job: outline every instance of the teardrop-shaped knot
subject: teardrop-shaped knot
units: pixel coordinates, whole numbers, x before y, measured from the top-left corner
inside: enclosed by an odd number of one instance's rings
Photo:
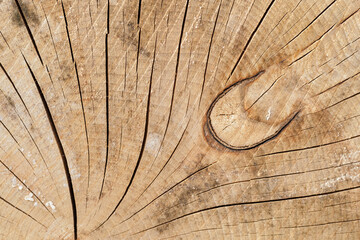
[[[212,103],[207,113],[207,126],[212,137],[219,143],[227,148],[234,150],[242,150],[256,147],[277,136],[296,116],[300,111],[300,106],[304,97],[298,89],[297,84],[297,80],[290,76],[292,74],[282,74],[280,70],[275,68],[268,72],[263,71],[252,77],[238,81],[221,92]]]

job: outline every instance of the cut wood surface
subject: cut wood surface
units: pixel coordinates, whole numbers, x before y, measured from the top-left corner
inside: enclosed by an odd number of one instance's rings
[[[0,0],[0,239],[80,239],[326,239],[360,239],[360,0],[47,0]]]

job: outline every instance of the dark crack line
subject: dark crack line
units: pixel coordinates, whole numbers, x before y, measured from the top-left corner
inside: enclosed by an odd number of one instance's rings
[[[124,70],[124,82],[122,95],[124,93],[126,89],[127,75],[127,51],[126,49],[125,55]]]
[[[358,9],[343,20],[341,21],[339,25],[344,23],[348,20],[358,12],[359,12],[360,8]]]
[[[345,79],[330,87],[324,90],[317,94],[315,95],[317,96],[322,94],[340,85],[341,85],[346,82],[346,81],[351,79],[355,77],[360,74],[360,72],[357,73]]]
[[[105,36],[105,68],[106,88],[106,150],[105,163],[102,183],[99,196],[99,200],[102,197],[103,189],[105,181],[107,169],[109,153],[109,142],[110,134],[109,117],[110,119],[109,110],[109,69],[108,64],[109,66],[108,55],[108,39],[109,31],[110,25],[109,27],[110,22],[109,17],[110,19],[110,4],[108,0],[107,19],[107,32]]]
[[[274,155],[288,153],[301,151],[313,149],[322,147],[343,142],[350,140],[355,139],[359,137],[360,137],[360,135],[357,135],[352,137],[340,140],[328,143],[320,144],[307,147],[295,149],[293,149],[282,151],[275,152],[259,155],[255,157],[261,157]]]
[[[222,2],[222,0],[221,0],[217,11],[216,17],[213,28],[212,34],[210,40],[206,61],[204,73],[202,86],[200,96],[199,103],[198,107],[200,107],[203,93],[206,79],[206,75],[208,67],[209,58],[210,56],[211,50],[213,39],[214,36],[217,23],[220,11]]]
[[[141,28],[139,28],[138,33],[138,40],[137,47],[136,68],[136,79],[135,92],[137,95],[138,84],[139,76],[138,72],[139,60],[140,51],[141,37]]]
[[[293,197],[266,200],[249,202],[244,202],[220,205],[202,209],[192,212],[183,215],[172,219],[149,228],[145,229],[134,234],[133,235],[139,234],[144,232],[164,225],[169,224],[180,219],[196,214],[204,212],[222,208],[235,207],[237,206],[254,205],[279,202],[286,201],[290,201],[315,197],[326,196],[330,195],[347,191],[355,190],[360,188],[360,186],[356,186],[354,187],[353,187],[337,190],[330,192],[326,192],[322,193],[305,195]]]
[[[79,93],[81,104],[83,117],[85,134],[86,138],[87,146],[87,156],[88,172],[87,186],[86,193],[86,206],[87,208],[88,194],[89,185],[90,173],[90,154],[89,139],[88,134],[86,117],[85,112],[83,100],[82,94],[81,85],[78,73],[77,65],[75,61],[75,69],[77,80]]]
[[[233,0],[228,14],[227,13],[227,18],[226,22],[224,26],[225,26],[224,33],[226,32],[228,25],[228,23],[230,19],[230,17],[232,13],[234,6],[235,0]]]
[[[349,222],[360,221],[360,217],[359,219],[351,219],[347,220],[335,221],[330,222],[322,223],[307,225],[294,226],[282,227],[283,228],[298,228],[315,227],[329,225],[334,224],[345,223]]]
[[[46,13],[42,5],[41,3],[41,6],[44,13],[47,24],[50,34],[55,53],[59,68],[62,70],[62,65],[60,63],[59,59],[58,54],[55,43],[51,29]],[[53,81],[49,70],[47,65],[46,64],[47,71],[51,81],[53,84]],[[62,85],[60,84],[61,89],[63,97],[65,98],[63,99],[66,99],[64,91]]]
[[[59,60],[58,53],[56,48],[55,43],[52,32],[50,26],[47,16],[42,4],[41,5],[42,9],[44,13],[47,24],[51,38],[55,53],[56,54],[56,58],[60,68],[61,68],[61,65]]]
[[[311,25],[326,11],[338,0],[335,0],[332,2],[313,19],[308,25],[297,34],[288,42],[280,49],[282,49],[286,47],[288,45],[293,41],[300,35]]]
[[[308,82],[303,85],[300,89],[306,85],[310,84],[311,83],[323,75],[323,73],[320,74]]]
[[[5,37],[1,31],[0,30],[0,35],[1,35],[5,42],[8,47],[12,52],[14,55],[14,52],[8,43]]]
[[[120,130],[120,138],[118,150],[117,156],[117,160],[118,162],[121,155],[122,146],[123,132],[123,125],[121,125]]]
[[[184,182],[196,174],[204,170],[213,165],[213,163],[197,170],[186,177],[172,186],[162,193],[152,200],[147,204],[134,213],[129,217],[121,222],[120,224],[121,224],[127,221],[144,209],[150,205],[152,203],[167,193],[173,189],[177,186]]]
[[[55,220],[55,216],[53,214],[45,205],[36,194],[14,173],[1,159],[0,162],[0,163],[22,184],[28,191],[32,193],[35,197],[52,216]]]
[[[19,142],[17,140],[10,131],[4,123],[0,120],[1,125],[3,126],[10,135],[14,141],[15,141],[18,146],[20,146]]]
[[[138,26],[140,23],[141,12],[141,8],[142,0],[139,0],[138,10],[138,14],[137,17],[138,15],[137,21]]]
[[[167,239],[168,240],[172,238],[179,238],[181,236],[187,235],[195,233],[203,232],[206,231],[206,232],[216,230],[220,230],[223,228],[219,227],[221,228],[207,228],[195,230],[188,232],[175,235],[170,236],[165,238],[161,238],[157,240],[163,240]],[[198,237],[198,235],[195,236]]]
[[[110,32],[110,0],[108,0],[107,3],[107,34],[111,33]]]
[[[3,71],[5,74],[7,78],[11,84],[13,88],[16,92],[17,94],[24,106],[31,119],[32,119],[32,117],[28,109],[28,108],[19,92],[11,78],[1,63],[0,62],[0,66]]]
[[[152,84],[152,79],[155,61],[156,54],[157,38],[156,36],[155,43],[153,59],[151,74],[149,82],[149,86],[147,104],[146,115],[144,131],[144,134],[140,151],[138,159],[130,180],[122,196],[112,212],[110,214],[105,221],[102,222],[95,230],[96,230],[103,226],[113,215],[127,194],[131,186],[136,174],[142,158],[144,151],[147,139],[148,134],[148,130],[150,111],[151,96]]]
[[[58,189],[55,184],[55,180],[54,180],[52,175],[45,160],[43,155],[42,152],[41,152],[39,147],[35,141],[35,140],[31,134],[29,130],[25,124],[24,122],[18,114],[18,116],[19,118],[22,123],[22,124],[30,137],[33,143],[38,151],[43,162],[46,167],[47,171],[48,171],[51,178],[54,183],[54,185],[57,191],[59,197],[60,199],[60,196],[58,192]]]
[[[249,183],[253,181],[263,180],[267,179],[280,178],[289,176],[293,176],[303,174],[307,174],[313,172],[317,172],[326,170],[331,169],[340,168],[345,166],[354,165],[360,162],[358,161],[354,161],[356,162],[352,162],[344,164],[339,164],[341,165],[327,167],[309,170],[307,171],[295,172],[280,174],[267,176],[259,177],[248,179],[231,182],[220,185],[218,185],[200,192],[196,194],[199,195],[206,193],[215,189],[220,188],[227,186],[234,185],[242,183]]]
[[[14,110],[22,124],[27,132],[31,139],[38,151],[41,157],[41,158],[44,163],[49,174],[54,184],[54,186],[56,189],[57,193],[60,199],[60,196],[58,192],[58,189],[52,176],[47,164],[46,163],[44,158],[39,148],[31,134],[26,126],[24,122],[16,110]],[[32,165],[30,163],[22,152],[21,150],[20,152],[28,162],[30,164],[28,165]],[[21,144],[17,143],[19,147],[21,146],[19,145]],[[35,176],[35,173],[34,174]]]
[[[360,93],[359,91],[358,93],[356,93],[339,101],[325,108],[324,110],[326,110],[339,104],[350,99],[359,95]]]
[[[352,54],[345,58],[335,65],[335,67],[339,65],[345,61],[350,58],[356,53],[358,52],[358,50],[352,53]]]
[[[171,154],[165,163],[162,167],[161,169],[152,181],[147,186],[144,190],[139,196],[134,203],[138,201],[138,200],[147,190],[155,181],[161,173],[172,158],[174,154],[178,148],[178,147],[182,141],[188,127],[190,120],[189,120],[178,142],[173,150]],[[151,165],[150,170],[151,168],[154,165]]]
[[[167,165],[172,158],[179,146],[182,141],[185,134],[189,125],[190,121],[191,120],[189,120],[178,142],[173,150],[171,154],[165,163],[162,167],[158,174],[156,176],[146,189],[150,186],[161,173]]]
[[[292,13],[293,13],[303,0],[300,0],[295,7],[291,12]]]
[[[312,52],[315,48],[312,49],[306,53],[295,60],[288,65],[288,67],[289,67],[295,63],[299,61],[305,57]]]
[[[35,170],[28,159],[26,157],[24,153],[19,149],[18,150],[23,157],[31,168],[32,168],[34,174],[36,177]]]
[[[323,34],[310,44],[308,45],[310,46],[319,41],[328,33],[334,28],[336,24],[333,24],[330,28],[323,33]],[[314,50],[316,48],[315,46]]]
[[[281,75],[281,76],[276,79],[275,80],[269,87],[270,88],[268,88],[254,101],[249,108],[245,109],[245,111],[247,111],[251,109],[265,94],[269,91],[282,76],[284,76],[284,74]]]
[[[30,28],[28,24],[24,14],[18,1],[19,0],[15,0],[15,2],[18,8],[20,14],[25,25],[30,38],[34,47],[36,51],[40,61],[43,66],[43,62],[37,46],[34,38]]]
[[[141,17],[141,5],[142,1],[140,0],[139,1],[138,10],[137,21],[137,25],[139,29],[138,32],[138,40],[137,53],[136,70],[136,87],[135,91],[137,94],[138,82],[138,73],[139,57],[140,53],[141,35],[140,21]]]
[[[73,214],[74,234],[74,239],[76,240],[77,238],[77,218],[76,201],[73,186],[70,172],[67,159],[65,153],[63,146],[61,141],[54,121],[49,107],[44,95],[38,82],[33,72],[24,55],[23,56],[24,60],[32,77],[37,89],[39,95],[42,101],[43,106],[46,112],[47,117],[53,133],[55,139],[61,156],[68,185]]]
[[[16,209],[30,218],[45,228],[47,228],[46,226],[37,220],[29,214],[17,207],[2,197],[0,195],[0,199],[12,207]]]
[[[235,71],[235,70],[240,62],[246,51],[248,47],[256,33],[266,16],[267,14],[270,10],[272,6],[275,1],[276,0],[272,0],[271,2],[265,11],[262,17],[252,33],[251,34],[242,51],[233,68],[225,84],[227,83]]]
[[[46,69],[50,80],[53,86],[54,86],[54,83],[52,79],[51,74],[49,70],[48,65],[46,65]]]
[[[93,27],[93,23],[91,11],[91,7],[90,0],[88,6],[88,7],[90,19],[91,26]]]
[[[74,56],[71,42],[70,35],[69,33],[67,20],[66,15],[65,9],[63,3],[63,1],[61,0],[62,9],[63,11],[63,15],[66,27],[66,29],[69,45],[71,55],[72,59],[72,62],[74,62]]]
[[[275,30],[285,17],[286,15],[287,17],[288,12],[286,12],[278,22],[267,35],[264,40],[263,42],[267,42],[266,41],[272,32]],[[270,47],[273,44],[269,44],[265,50],[260,55],[254,63],[253,66],[255,66],[265,53]]]
[[[172,94],[170,105],[169,113],[166,125],[165,130],[160,146],[163,146],[164,141],[167,135],[167,133],[169,126],[172,114],[172,110],[173,106],[175,91],[176,91],[176,87],[178,72],[180,56],[182,40],[183,36],[186,19],[189,4],[189,0],[187,0],[185,8],[181,30],[178,46],[177,51],[177,59],[176,63],[174,80]],[[160,147],[157,153],[154,161],[156,160],[160,151],[161,147]]]
[[[164,138],[164,140],[169,126],[169,125],[172,114],[172,110],[173,106],[175,92],[176,90],[176,86],[178,74],[180,57],[181,47],[182,42],[183,38],[184,30],[187,14],[189,4],[189,0],[187,0],[185,8],[185,10],[182,25],[181,30],[178,47],[177,55],[177,59],[176,63],[174,81],[172,95],[170,106],[169,114],[167,123],[165,131]]]
[[[306,9],[306,10],[302,15],[302,16],[295,21],[295,22],[281,35],[284,36],[296,26],[297,26],[297,24],[303,20],[303,19],[316,4],[318,2],[314,1],[312,5]],[[292,10],[291,14],[293,12]]]

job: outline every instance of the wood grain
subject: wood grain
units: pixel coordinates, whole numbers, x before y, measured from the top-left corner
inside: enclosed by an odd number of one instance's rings
[[[360,199],[360,131],[359,127],[360,105],[360,1],[334,0],[265,0],[187,0],[175,1],[153,0],[0,0],[0,239],[309,239],[360,239]]]

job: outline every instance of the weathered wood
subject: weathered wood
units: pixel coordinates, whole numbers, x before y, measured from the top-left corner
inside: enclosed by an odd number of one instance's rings
[[[125,0],[0,0],[0,234],[0,239],[305,239],[360,239],[360,197],[360,130],[359,126],[360,106],[360,40],[360,1],[336,0],[257,1],[245,0],[184,0],[180,1],[148,0],[129,1]]]

